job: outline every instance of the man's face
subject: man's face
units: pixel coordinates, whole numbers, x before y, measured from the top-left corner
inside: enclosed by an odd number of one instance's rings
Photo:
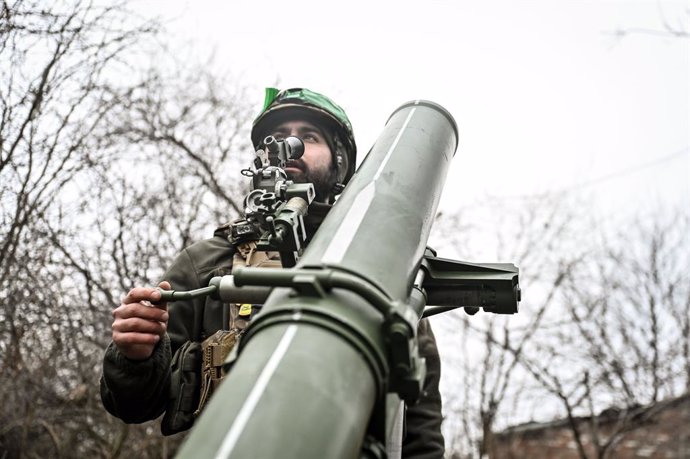
[[[325,201],[335,180],[335,170],[333,163],[332,154],[322,130],[309,121],[295,120],[281,123],[268,134],[279,140],[292,136],[296,136],[302,140],[305,147],[303,156],[299,159],[288,161],[285,171],[290,179],[300,183],[313,183],[316,194],[316,200]]]

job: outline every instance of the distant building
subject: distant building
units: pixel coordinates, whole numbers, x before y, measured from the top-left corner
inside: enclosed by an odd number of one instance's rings
[[[654,405],[623,410],[613,409],[605,410],[595,418],[587,417],[574,418],[574,423],[578,428],[587,458],[598,459],[592,440],[592,427],[596,426],[600,443],[608,441],[612,434],[618,433],[610,450],[604,457],[615,459],[690,459],[690,393],[678,398],[662,401]],[[490,459],[581,459],[569,419],[565,419],[546,423],[529,423],[513,427],[494,435],[494,442]]]

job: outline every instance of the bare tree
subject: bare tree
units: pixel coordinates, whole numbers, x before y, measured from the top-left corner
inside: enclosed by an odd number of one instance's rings
[[[130,286],[155,283],[175,253],[194,240],[210,235],[214,226],[237,216],[240,176],[236,165],[249,159],[237,154],[251,147],[241,140],[251,119],[242,87],[232,79],[170,59],[170,66],[147,69],[138,64],[143,42],[157,32],[152,24],[131,25],[131,14],[120,4],[101,6],[88,2],[57,2],[47,5],[34,1],[3,2],[0,20],[0,174],[0,400],[0,456],[95,457],[168,457],[180,439],[162,439],[155,423],[129,427],[104,412],[97,392],[101,354],[109,339],[110,312]]]
[[[439,225],[450,246],[464,249],[466,259],[480,260],[463,241],[472,240],[486,246],[496,247],[500,254],[482,256],[513,261],[520,266],[523,298],[519,315],[506,317],[479,314],[475,316],[458,315],[436,320],[454,336],[455,356],[448,356],[447,347],[441,350],[447,374],[452,366],[460,370],[453,386],[444,391],[447,416],[444,428],[452,457],[501,457],[494,432],[517,423],[565,416],[581,458],[607,458],[628,433],[655,419],[660,406],[657,402],[687,393],[690,307],[690,289],[685,268],[690,261],[689,216],[682,210],[625,220],[612,232],[612,221],[597,221],[589,217],[580,202],[561,197],[521,205],[517,212],[492,202],[478,210],[466,209],[456,222],[451,215],[442,217]],[[606,410],[607,425],[599,425],[599,414]]]
[[[107,436],[91,427],[90,418],[102,416],[93,396],[93,359],[84,358],[90,348],[89,343],[100,337],[103,327],[88,310],[76,311],[72,304],[80,295],[69,295],[81,289],[78,278],[63,266],[71,253],[59,247],[65,236],[61,227],[73,218],[78,200],[72,199],[74,187],[97,164],[106,163],[109,159],[100,142],[103,120],[113,108],[103,84],[123,64],[119,59],[127,49],[154,29],[149,23],[125,27],[127,15],[121,5],[98,6],[87,3],[2,2],[0,17],[0,138],[0,304],[0,402],[3,406],[0,422],[0,450],[11,457],[31,454],[58,457],[72,455],[76,443],[84,453],[107,449]]]
[[[442,217],[438,231],[445,236],[446,244],[452,247],[465,247],[464,259],[482,261],[479,257],[515,262],[521,269],[520,282],[526,292],[520,305],[520,314],[513,316],[499,316],[481,313],[475,316],[460,314],[447,318],[443,326],[459,340],[452,348],[461,351],[455,358],[447,355],[448,349],[442,349],[447,372],[454,370],[459,373],[462,391],[449,390],[444,404],[448,413],[445,430],[452,453],[459,457],[495,457],[494,431],[500,426],[505,426],[524,417],[517,413],[530,388],[520,361],[522,353],[531,353],[535,341],[545,329],[556,328],[563,324],[563,318],[553,313],[554,306],[562,300],[561,287],[566,280],[575,274],[586,253],[586,246],[580,243],[585,238],[580,230],[584,224],[576,210],[578,204],[566,196],[541,196],[514,208],[513,202],[489,201],[478,209],[465,209],[459,220],[453,215]],[[495,249],[493,254],[476,254],[463,240]]]
[[[654,421],[662,406],[661,401],[687,393],[690,307],[690,288],[685,270],[690,261],[689,216],[680,210],[668,216],[659,213],[645,219],[639,218],[610,237],[601,236],[598,246],[575,276],[569,276],[562,285],[563,302],[558,309],[570,320],[568,324],[540,335],[533,345],[534,354],[520,353],[520,362],[541,388],[559,402],[565,415],[580,457],[602,459],[614,456],[618,444],[629,433]],[[517,356],[517,349],[510,349]]]
[[[654,28],[644,27],[624,27],[616,29],[613,33],[617,40],[621,40],[626,37],[632,35],[645,35],[665,38],[682,39],[686,39],[690,38],[690,9],[686,7],[683,12],[673,15],[664,10],[661,2],[657,2],[659,21],[659,27]]]

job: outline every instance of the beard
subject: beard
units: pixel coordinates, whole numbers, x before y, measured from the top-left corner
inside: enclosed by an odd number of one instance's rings
[[[330,197],[332,189],[336,180],[336,171],[330,168],[326,169],[310,169],[305,163],[300,160],[288,161],[287,167],[293,168],[286,172],[289,179],[297,183],[312,183],[315,191],[315,200],[326,203]]]

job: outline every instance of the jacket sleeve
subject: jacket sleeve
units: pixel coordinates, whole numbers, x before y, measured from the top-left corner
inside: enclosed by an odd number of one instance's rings
[[[190,339],[195,326],[199,321],[200,308],[195,308],[192,301],[179,301],[169,305],[169,313],[168,331],[156,347],[151,357],[143,361],[133,361],[121,354],[112,342],[107,348],[104,357],[100,388],[102,402],[107,411],[127,423],[139,423],[154,419],[164,412],[169,397],[170,381],[170,367],[173,353],[186,341]],[[180,253],[162,279],[170,281],[174,290],[194,289],[198,287],[198,277],[188,252],[185,250]]]
[[[418,332],[418,340],[420,355],[426,359],[426,366],[427,372],[420,400],[414,405],[407,407],[406,416],[406,432],[402,447],[402,457],[407,459],[411,458],[426,459],[436,459],[443,458],[444,452],[444,439],[441,432],[442,414],[442,404],[439,386],[441,370],[439,356],[435,338],[428,319],[424,319],[419,323]]]
[[[143,361],[132,361],[120,353],[112,342],[106,350],[103,362],[103,370],[100,382],[100,391],[103,404],[107,411],[127,423],[141,423],[158,417],[164,409],[167,397],[170,374],[170,365],[171,355],[169,338],[166,334],[156,347],[151,357]]]

